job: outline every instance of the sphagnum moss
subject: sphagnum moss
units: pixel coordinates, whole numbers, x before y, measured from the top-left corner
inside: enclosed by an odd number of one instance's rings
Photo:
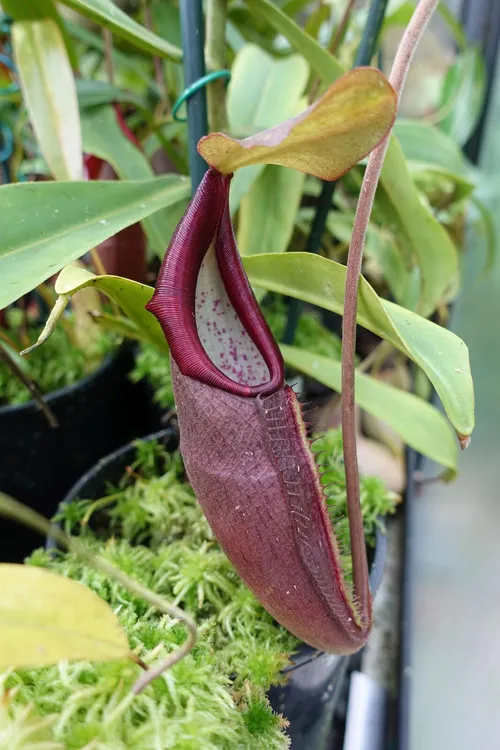
[[[283,681],[282,672],[299,641],[272,620],[241,581],[217,544],[185,478],[179,453],[168,455],[155,443],[138,443],[138,458],[119,487],[109,488],[110,503],[81,500],[64,510],[61,521],[68,530],[80,533],[89,545],[124,571],[191,612],[199,624],[199,638],[192,652],[138,696],[131,697],[131,689],[137,677],[137,666],[129,662],[91,663],[60,663],[51,667],[5,673],[1,678],[5,696],[0,715],[0,750],[123,750],[234,750],[271,750],[288,747],[285,719],[273,713],[265,695],[270,686]],[[131,647],[147,664],[157,662],[182,643],[187,634],[183,626],[164,616],[79,560],[74,554],[58,552],[54,558],[41,549],[32,555],[29,564],[44,566],[84,583],[110,604],[127,632]],[[362,483],[363,508],[368,535],[373,537],[377,514],[391,511],[394,503],[381,484],[365,479]],[[332,516],[338,530],[338,516],[346,511],[341,455],[341,440],[335,431],[322,438],[338,485],[332,504]],[[99,514],[106,513],[107,535],[100,532]]]
[[[70,386],[80,381],[99,367],[106,356],[117,347],[119,340],[116,336],[99,331],[91,346],[89,345],[85,351],[73,344],[64,327],[58,326],[44,345],[34,350],[24,361],[24,368],[28,376],[32,378],[44,395],[64,387]],[[0,405],[18,405],[31,401],[32,395],[26,386],[16,378],[4,364],[0,363]],[[27,340],[23,341],[8,328],[8,334],[19,349],[26,348],[28,343],[33,344],[41,332],[41,327],[29,326],[26,333]],[[66,318],[67,327],[73,326],[73,315]]]

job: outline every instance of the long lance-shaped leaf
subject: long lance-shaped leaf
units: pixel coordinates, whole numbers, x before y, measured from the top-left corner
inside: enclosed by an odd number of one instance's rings
[[[182,59],[182,51],[136,22],[124,12],[111,0],[62,0],[63,4],[72,8],[86,17],[91,19],[140,48],[152,54],[168,58],[179,63]]]
[[[448,417],[460,437],[470,435],[474,426],[474,399],[468,352],[466,345],[458,336],[414,313],[379,297],[365,279],[361,278],[358,302],[358,323],[392,344],[420,366],[426,373],[440,397]],[[279,255],[260,255],[243,257],[243,262],[251,282],[259,287],[297,298],[342,315],[346,266],[324,258],[306,253],[287,253]]]
[[[0,243],[0,309],[5,307],[109,237],[160,209],[184,201],[190,193],[189,179],[176,175],[167,175],[162,177],[143,181],[63,182],[28,183],[3,186],[0,190],[0,213],[9,220],[4,221]]]
[[[15,22],[12,31],[12,42],[24,100],[26,104],[29,116],[42,152],[54,177],[59,180],[77,180],[82,178],[83,174],[81,135],[77,96],[74,77],[62,34],[54,19],[47,18],[42,20]]]
[[[52,0],[18,0],[2,0],[2,8],[5,13],[12,17],[13,21],[36,21],[46,19],[51,19],[56,23],[63,37],[64,41],[71,63],[72,67],[75,71],[78,67],[78,58],[70,35],[54,1]]]

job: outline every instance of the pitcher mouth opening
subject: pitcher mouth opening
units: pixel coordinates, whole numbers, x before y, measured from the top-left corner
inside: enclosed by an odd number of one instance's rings
[[[154,295],[146,308],[156,316],[164,332],[173,357],[182,374],[209,385],[243,397],[254,397],[273,393],[284,385],[284,364],[279,348],[263,316],[244,271],[236,245],[229,210],[229,190],[231,175],[223,175],[213,169],[209,169],[173,236],[160,272]]]

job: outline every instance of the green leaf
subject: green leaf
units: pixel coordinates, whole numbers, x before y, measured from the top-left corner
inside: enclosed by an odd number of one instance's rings
[[[235,37],[235,31],[243,42],[251,42],[266,50],[273,55],[276,51],[274,41],[275,33],[272,27],[267,23],[265,19],[261,19],[258,14],[253,14],[240,2],[235,3],[229,3],[227,18],[232,28],[231,39],[231,43],[237,42],[236,50],[240,46]]]
[[[81,289],[88,287],[94,287],[118,304],[121,309],[136,326],[146,339],[151,341],[162,350],[168,351],[168,346],[161,328],[155,317],[145,310],[145,306],[150,300],[154,291],[153,287],[120,277],[109,275],[97,276],[80,267],[70,265],[63,269],[56,280],[55,289],[58,294],[71,296]]]
[[[458,447],[453,431],[443,415],[433,406],[423,399],[356,371],[356,401],[361,408],[391,426],[403,439],[405,443],[420,453],[451,469],[456,470]],[[341,365],[338,361],[287,345],[280,345],[285,362],[290,366],[314,378],[320,382],[340,393],[341,389]]]
[[[0,564],[0,669],[44,666],[63,660],[105,661],[125,658],[130,655],[128,640],[110,606],[83,584],[39,567],[11,564]]]
[[[303,112],[271,128],[239,140],[220,133],[211,133],[198,141],[198,151],[209,164],[223,174],[228,174],[244,166],[263,163],[287,166],[317,177],[330,180],[338,178],[376,147],[392,126],[396,110],[396,93],[382,74],[374,68],[356,68],[335,81],[320,98]]]
[[[158,0],[150,3],[153,27],[158,34],[172,44],[178,47],[182,47],[182,34],[179,9],[172,0]]]
[[[119,125],[115,111],[112,106],[100,106],[91,108],[81,114],[83,150],[108,162],[122,179],[139,180],[146,180],[154,177],[154,173],[147,159],[143,154],[122,131]]]
[[[144,62],[145,58],[137,53],[131,54],[127,51],[126,53],[119,50],[113,45],[112,54],[112,59],[115,69],[119,70],[123,69],[130,75],[138,78],[144,90],[150,85],[151,78],[142,65],[137,65],[138,59]],[[90,50],[97,50],[103,57],[105,53],[105,47],[101,33],[96,34],[86,28],[81,24],[66,20],[65,25],[69,35]]]
[[[128,317],[115,315],[108,313],[94,312],[92,316],[93,320],[102,328],[106,330],[114,333],[122,337],[138,341],[150,341],[149,337],[143,331],[139,330],[136,324]]]
[[[12,42],[24,101],[42,152],[54,177],[59,180],[82,179],[82,153],[79,114],[75,83],[70,62],[61,31],[54,20],[48,18],[43,20],[15,22],[12,31]]]
[[[231,215],[235,214],[239,207],[243,198],[247,193],[264,169],[266,165],[262,164],[255,164],[237,170],[232,179],[230,193],[230,209]]]
[[[302,29],[287,15],[268,0],[246,0],[246,4],[255,16],[268,22],[273,28],[284,36],[296,50],[302,54],[316,74],[328,85],[346,72],[344,67],[326,50],[321,47],[315,39]]]
[[[421,282],[418,310],[423,316],[429,316],[441,300],[445,298],[449,286],[455,281],[458,274],[458,256],[456,248],[446,230],[434,217],[429,209],[421,200],[411,178],[400,144],[395,138],[391,136],[391,144],[387,152],[381,175],[381,183],[384,191],[391,204],[401,229],[405,235],[420,269]]]
[[[296,216],[300,203],[305,175],[299,172],[282,167],[269,165],[265,167],[260,176],[243,199],[240,206],[238,222],[238,246],[241,254],[246,255],[262,253],[281,253],[286,251],[293,232]]]
[[[474,404],[473,387],[467,347],[455,334],[395,304],[379,298],[363,276],[360,281],[358,305],[358,323],[391,343],[422,368],[433,384],[454,427],[460,435],[470,435],[474,426]],[[261,255],[244,257],[243,262],[252,284],[265,289],[294,297],[317,306],[342,314],[345,282],[345,266],[319,256],[306,253],[286,253],[279,255]]]
[[[472,181],[459,176],[456,174],[436,165],[423,162],[417,162],[407,161],[407,165],[414,182],[418,189],[425,193],[428,197],[428,184],[432,185],[442,183],[452,184],[454,188],[453,202],[458,202],[471,197],[475,189],[475,185]]]
[[[62,0],[63,4],[89,18],[140,48],[151,54],[165,57],[177,62],[182,61],[182,51],[174,45],[170,44],[136,22],[119,8],[112,0]]]
[[[421,203],[420,198],[405,164],[403,154],[394,134],[390,141],[381,178],[381,183],[392,206],[392,214],[406,236],[421,267],[422,282],[421,287],[420,312],[425,315],[430,314],[445,295],[446,289],[459,269],[456,250],[448,235],[427,206]],[[267,0],[245,0],[251,11],[263,18],[280,33],[287,38],[291,45],[306,58],[312,69],[327,86],[345,72],[343,67],[324,49],[292,20]],[[439,259],[438,268],[434,269],[435,259]]]
[[[457,175],[467,177],[472,173],[471,167],[467,162],[460,149],[452,139],[436,127],[424,122],[410,119],[398,118],[394,126],[394,132],[399,141],[405,156],[407,160],[427,163],[439,166]]]
[[[313,38],[317,38],[324,23],[330,21],[331,9],[328,5],[319,5],[316,9],[312,11],[307,20],[305,25],[305,29]]]
[[[440,105],[440,109],[450,113],[439,122],[439,128],[461,146],[465,144],[474,130],[482,112],[486,91],[486,69],[480,50],[475,48],[469,48],[459,55],[454,63],[448,70],[443,85]]]
[[[310,0],[288,0],[285,2],[281,2],[280,4],[283,12],[290,16],[294,16],[298,14],[305,6],[310,5]]]
[[[409,281],[408,272],[405,267],[402,256],[389,232],[373,224],[369,224],[365,246],[365,254],[367,258],[373,260],[385,279],[395,299],[401,304],[405,298]],[[342,211],[330,211],[327,220],[328,231],[336,238],[346,245],[350,244],[355,214]],[[313,209],[302,209],[299,213],[299,218],[306,218],[312,221]]]
[[[127,138],[120,128],[114,109],[109,106],[91,108],[82,113],[82,135],[84,151],[99,157],[108,162],[122,180],[146,180],[154,178],[154,172],[149,162],[142,152]],[[172,234],[187,205],[189,199],[187,191],[185,200],[178,201],[146,218],[142,222],[152,249],[162,258]]]
[[[151,133],[142,140],[142,145],[147,156],[150,158],[161,148],[163,143],[171,141],[180,140],[184,146],[185,144],[186,128],[185,123],[173,121],[165,124]]]
[[[40,20],[44,18],[51,18],[55,19],[57,12],[53,0],[22,0],[22,3],[17,0],[2,0],[2,7],[3,11],[17,21],[27,21]]]
[[[467,44],[467,37],[461,23],[457,18],[454,11],[449,8],[445,3],[440,2],[438,6],[438,11],[441,15],[447,24],[449,29],[452,34],[459,49],[464,50]]]
[[[82,79],[80,78],[76,80],[76,90],[80,109],[85,109],[115,102],[131,103],[140,108],[144,108],[146,106],[144,101],[137,95],[127,90],[119,88],[103,81]]]
[[[284,167],[267,165],[241,202],[238,218],[238,246],[241,256],[262,253],[281,253],[286,251],[293,233],[296,215],[300,204],[305,176],[301,173]],[[254,292],[259,302],[263,295],[263,291],[255,287]]]
[[[309,67],[301,56],[293,55],[281,60],[273,57],[253,44],[246,44],[236,55],[231,71],[231,81],[228,88],[227,103],[228,117],[231,133],[239,136],[252,134],[264,129],[271,128],[300,111],[301,98],[309,77]],[[242,198],[262,171],[264,165],[255,165],[237,171],[232,181],[230,201],[232,214],[236,211]]]
[[[473,195],[470,200],[478,213],[480,222],[483,228],[486,244],[486,258],[484,268],[480,277],[483,278],[494,268],[496,262],[498,251],[498,238],[494,218],[490,209],[480,200]]]
[[[298,112],[301,99],[309,78],[309,67],[301,55],[292,55],[282,59],[276,59],[253,44],[246,44],[236,56],[231,71],[231,81],[228,88],[227,105],[230,132],[238,137],[247,136],[275,126]]]
[[[443,416],[432,406],[417,397],[359,373],[356,377],[357,401],[362,408],[391,425],[411,447],[450,468],[455,468],[457,448],[452,431]],[[95,276],[84,269],[72,265],[62,271],[56,283],[56,291],[62,295],[72,295],[84,287],[93,286],[115,301],[135,325],[140,334],[164,350],[168,350],[164,336],[155,318],[144,309],[153,292],[152,288],[132,281],[111,276]],[[340,392],[340,362],[293,347],[282,345],[282,351],[286,362],[291,366],[313,377],[317,380]]]
[[[78,58],[71,39],[66,28],[66,25],[57,9],[56,4],[53,0],[13,0],[2,0],[1,6],[4,12],[9,15],[16,21],[34,21],[46,19],[51,19],[56,23],[64,39],[65,44],[70,60],[73,69],[78,69]]]
[[[0,243],[0,309],[4,308],[98,244],[122,229],[143,219],[161,208],[183,202],[190,193],[190,181],[179,175],[166,175],[152,180],[134,182],[118,181],[53,183],[47,182],[7,185],[0,187],[0,214],[10,217],[3,227]]]

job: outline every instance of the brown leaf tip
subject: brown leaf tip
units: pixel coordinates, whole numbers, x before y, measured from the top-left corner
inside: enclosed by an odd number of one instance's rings
[[[468,435],[464,435],[460,433],[457,433],[460,445],[462,451],[465,451],[469,446],[471,442],[471,437]]]

